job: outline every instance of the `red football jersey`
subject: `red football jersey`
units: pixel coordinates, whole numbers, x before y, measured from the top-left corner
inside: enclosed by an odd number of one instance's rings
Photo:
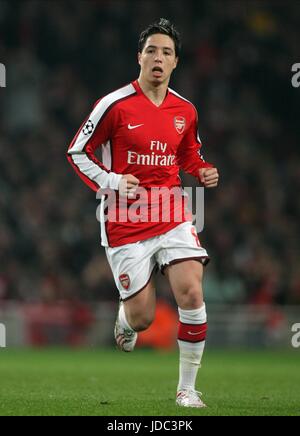
[[[169,88],[162,104],[158,107],[144,94],[137,81],[107,95],[96,103],[92,112],[83,124],[73,140],[68,150],[68,158],[75,170],[88,186],[95,191],[109,189],[114,191],[115,197],[114,203],[117,213],[108,215],[108,219],[101,227],[102,245],[114,247],[150,238],[165,233],[188,219],[182,212],[182,218],[174,217],[175,212],[185,208],[185,197],[172,196],[168,200],[165,193],[172,188],[180,190],[181,184],[179,173],[180,169],[198,178],[200,168],[213,166],[204,161],[200,153],[201,143],[198,134],[198,123],[196,109],[191,103]],[[148,208],[148,214],[140,214],[140,219],[130,220],[124,218],[124,209],[128,210],[135,200],[121,200],[116,192],[123,174],[132,174],[140,180],[139,186],[144,189],[139,201]],[[169,208],[170,219],[162,219],[162,208]],[[95,150],[102,146],[102,163],[95,156]],[[162,195],[152,197],[153,189],[163,190]],[[102,213],[108,203],[103,202]],[[154,210],[155,219],[151,219]]]

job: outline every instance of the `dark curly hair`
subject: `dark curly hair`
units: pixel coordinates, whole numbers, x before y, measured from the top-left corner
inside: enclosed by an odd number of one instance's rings
[[[156,34],[161,34],[168,35],[174,42],[175,48],[175,52],[176,58],[179,54],[181,49],[181,38],[179,33],[173,24],[168,20],[164,18],[160,18],[160,20],[156,22],[149,25],[146,29],[141,32],[139,39],[138,47],[138,51],[141,53],[149,36]]]

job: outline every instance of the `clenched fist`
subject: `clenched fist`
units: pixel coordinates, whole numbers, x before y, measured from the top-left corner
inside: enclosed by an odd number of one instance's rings
[[[125,176],[124,174],[119,184],[119,192],[121,197],[135,198],[134,197],[139,184],[139,179],[138,179],[134,176],[130,174],[126,174]]]
[[[219,178],[219,174],[217,169],[215,168],[201,168],[199,171],[199,177],[202,184],[207,188],[212,188],[217,186],[218,184]]]

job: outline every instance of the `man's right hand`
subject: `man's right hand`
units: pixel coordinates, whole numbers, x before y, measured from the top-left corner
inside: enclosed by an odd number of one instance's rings
[[[140,181],[134,176],[130,174],[124,174],[119,184],[119,192],[121,197],[135,198],[134,197]]]

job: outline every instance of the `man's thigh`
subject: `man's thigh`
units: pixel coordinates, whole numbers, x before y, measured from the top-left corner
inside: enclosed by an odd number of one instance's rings
[[[128,320],[135,320],[143,318],[148,319],[152,321],[155,315],[156,297],[156,293],[154,280],[153,275],[150,280],[146,286],[139,292],[133,295],[124,301],[125,310]]]
[[[203,267],[202,263],[196,260],[182,260],[165,267],[165,273],[177,303],[182,309],[193,309],[201,307],[203,303],[203,292],[202,287],[203,271]]]

